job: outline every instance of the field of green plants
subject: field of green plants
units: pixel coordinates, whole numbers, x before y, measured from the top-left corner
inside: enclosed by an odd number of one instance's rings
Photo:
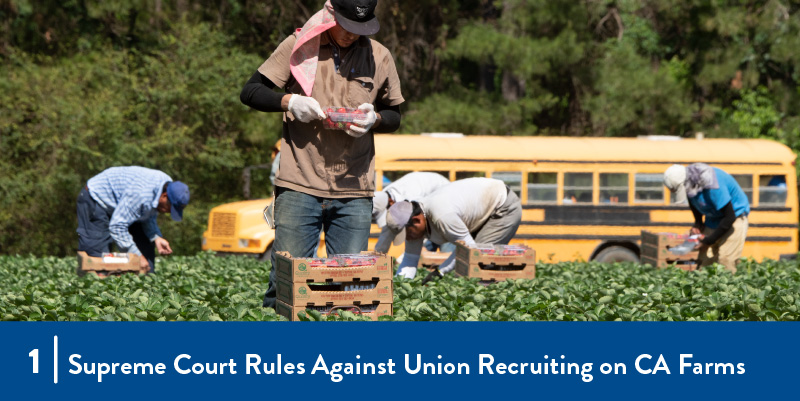
[[[420,278],[395,280],[394,316],[381,319],[426,321],[455,320],[675,321],[690,320],[800,320],[800,270],[796,261],[755,263],[744,261],[735,275],[714,267],[697,272],[685,272],[674,268],[660,269],[633,264],[563,263],[537,265],[537,279],[509,281],[485,286],[475,281],[450,276],[423,287]],[[218,257],[207,252],[190,257],[171,257],[158,259],[157,274],[143,276],[131,275],[102,279],[89,275],[80,278],[75,274],[76,258],[0,256],[0,320],[63,321],[108,320],[112,321],[165,320],[259,321],[286,320],[271,309],[260,306],[268,275],[268,265],[246,257]],[[313,313],[305,319],[357,320],[366,319],[343,311],[340,317],[328,317]]]

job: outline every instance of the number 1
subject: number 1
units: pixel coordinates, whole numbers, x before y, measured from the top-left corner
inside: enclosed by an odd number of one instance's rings
[[[33,372],[34,374],[38,374],[38,369],[39,371],[38,364],[38,349],[33,349],[28,355],[29,355],[29,357],[33,358]]]

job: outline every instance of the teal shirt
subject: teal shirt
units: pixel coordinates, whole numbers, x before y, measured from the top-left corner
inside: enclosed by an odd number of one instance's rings
[[[719,187],[715,189],[705,189],[689,200],[693,207],[702,213],[705,217],[705,226],[713,229],[718,227],[720,220],[724,217],[722,208],[730,202],[737,217],[750,212],[750,208],[747,196],[732,176],[719,168],[714,168],[716,174]]]

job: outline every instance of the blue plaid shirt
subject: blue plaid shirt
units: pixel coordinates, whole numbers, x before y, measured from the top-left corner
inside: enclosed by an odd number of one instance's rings
[[[87,183],[89,194],[101,207],[108,211],[112,212],[109,228],[111,236],[122,252],[141,254],[134,242],[132,236],[128,231],[128,227],[135,222],[142,222],[145,234],[152,241],[158,236],[163,236],[156,222],[158,201],[165,183],[173,181],[168,175],[160,171],[136,166],[130,167],[116,167],[110,168],[91,178]]]

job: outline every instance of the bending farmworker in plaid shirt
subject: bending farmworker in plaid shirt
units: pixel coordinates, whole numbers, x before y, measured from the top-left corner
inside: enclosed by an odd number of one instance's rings
[[[170,254],[172,251],[168,241],[164,239],[156,220],[158,212],[169,213],[174,221],[181,221],[184,207],[188,204],[190,196],[188,187],[180,181],[173,181],[168,175],[160,171],[136,166],[110,168],[91,178],[80,193],[77,203],[79,251],[84,251],[90,256],[100,256],[104,253],[109,252],[111,243],[115,243],[119,251],[141,255],[141,266],[154,273],[156,249],[161,254]]]

